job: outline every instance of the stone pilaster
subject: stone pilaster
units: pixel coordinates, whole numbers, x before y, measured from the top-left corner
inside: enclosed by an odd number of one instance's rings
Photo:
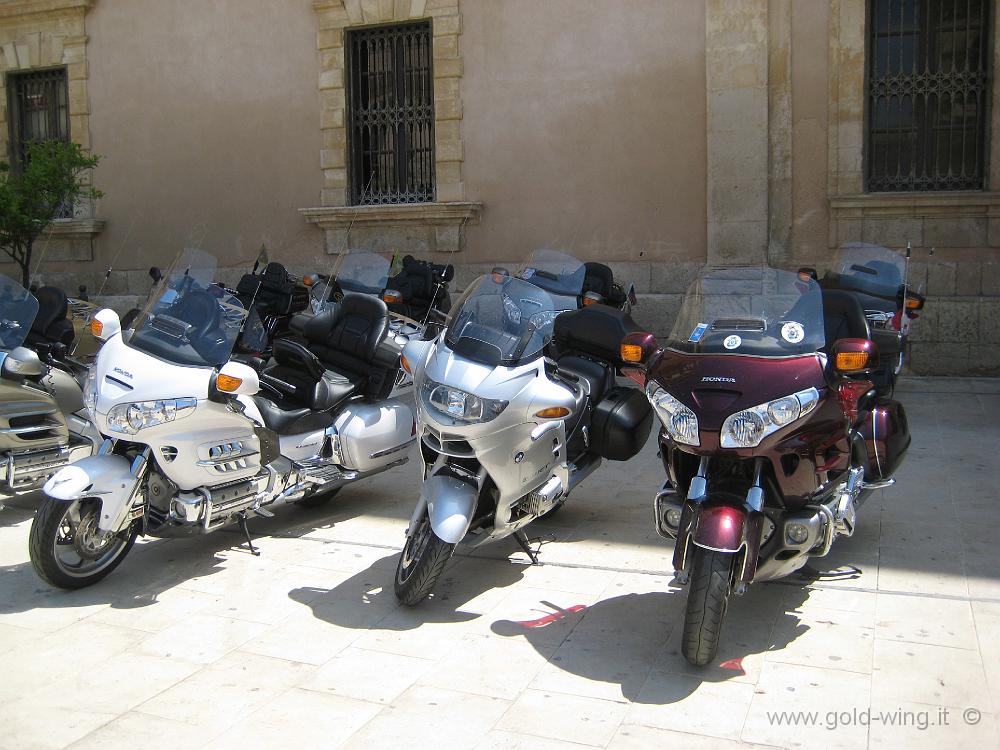
[[[791,257],[790,241],[793,209],[792,152],[792,96],[791,92],[792,54],[792,22],[793,0],[768,0],[768,136],[769,145],[768,198],[768,263],[773,266],[787,265]]]
[[[768,241],[768,0],[706,0],[707,162],[708,262],[712,264],[758,263],[766,260]]]

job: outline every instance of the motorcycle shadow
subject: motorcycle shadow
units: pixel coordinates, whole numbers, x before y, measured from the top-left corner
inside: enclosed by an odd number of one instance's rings
[[[429,624],[443,625],[467,623],[484,616],[478,598],[484,595],[488,598],[521,581],[528,565],[509,560],[483,559],[458,555],[452,558],[442,575],[431,597],[415,607],[405,607],[396,600],[393,585],[398,554],[395,552],[374,562],[367,568],[329,589],[302,587],[289,592],[290,598],[311,608],[315,617],[340,627],[396,631],[410,631]]]
[[[233,555],[251,556],[241,531],[231,525],[207,535],[198,535],[187,538],[154,538],[138,541],[118,568],[103,580],[87,588],[68,590],[51,587],[37,576],[30,561],[0,567],[0,615],[23,613],[38,609],[79,608],[107,605],[115,609],[134,609],[156,605],[162,593],[184,584],[196,591],[212,591],[214,585],[208,579],[227,570],[226,562]],[[334,519],[341,520],[346,516],[342,507],[334,514],[332,505],[326,509],[278,508],[274,518],[250,520],[254,543],[263,548],[261,556],[253,558],[253,566],[263,571],[285,563],[283,559],[269,557],[269,540],[304,536],[317,529],[333,525]],[[30,520],[37,506],[16,509],[22,521]],[[26,558],[29,551],[25,545],[23,552]]]
[[[731,598],[717,657],[706,667],[691,666],[680,651],[687,591],[679,588],[663,591],[625,594],[604,599],[590,606],[554,610],[550,616],[528,621],[499,620],[490,629],[499,636],[524,639],[541,653],[552,653],[547,670],[537,687],[556,689],[562,680],[557,670],[593,682],[616,684],[623,698],[633,703],[663,705],[684,700],[706,683],[756,681],[765,652],[784,648],[810,628],[795,613],[809,594],[804,588],[762,584],[743,597]],[[556,627],[569,632],[552,654],[553,639],[545,630]]]
[[[4,507],[0,511],[0,527],[5,527],[14,526],[30,519],[33,515],[37,506],[37,502],[27,502],[21,498],[9,498],[2,501]]]

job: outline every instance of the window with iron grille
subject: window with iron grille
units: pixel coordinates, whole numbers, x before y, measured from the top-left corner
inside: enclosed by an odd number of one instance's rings
[[[69,123],[67,77],[65,68],[8,74],[6,83],[8,94],[10,164],[14,170],[24,165],[27,143],[33,141],[58,140],[69,141]]]
[[[990,0],[869,0],[867,187],[870,192],[971,190],[984,188],[991,39],[990,28],[992,12]]]
[[[431,23],[426,21],[388,26],[348,30],[345,37],[348,143],[349,201],[355,205],[428,202],[434,200],[434,124]]]

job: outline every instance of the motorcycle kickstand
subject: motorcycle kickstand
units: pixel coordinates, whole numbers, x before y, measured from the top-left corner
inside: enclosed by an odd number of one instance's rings
[[[528,557],[533,565],[539,564],[538,553],[531,549],[529,541],[523,531],[517,531],[513,535],[518,544]]]
[[[245,513],[240,513],[238,517],[239,519],[239,527],[244,534],[251,554],[255,556],[260,556],[260,552],[253,544],[247,522],[247,518]]]

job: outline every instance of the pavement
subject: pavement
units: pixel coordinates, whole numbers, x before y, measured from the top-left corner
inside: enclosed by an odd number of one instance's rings
[[[553,518],[528,528],[541,542],[541,565],[531,566],[512,541],[453,558],[432,601],[412,610],[398,606],[391,590],[395,562],[420,479],[415,462],[344,490],[324,508],[280,507],[275,518],[250,522],[262,555],[250,556],[235,528],[190,540],[140,541],[117,571],[95,587],[75,592],[52,591],[35,576],[27,557],[27,537],[37,498],[19,497],[0,514],[0,748],[335,748],[425,747],[430,748],[727,748],[748,746],[849,748],[1000,747],[1000,500],[996,452],[1000,438],[1000,380],[910,378],[897,391],[907,408],[914,440],[896,486],[875,493],[859,514],[859,530],[795,579],[757,585],[730,603],[718,660],[704,669],[688,666],[678,649],[686,592],[671,585],[671,546],[653,530],[651,502],[663,476],[653,440],[633,462],[603,465]]]

